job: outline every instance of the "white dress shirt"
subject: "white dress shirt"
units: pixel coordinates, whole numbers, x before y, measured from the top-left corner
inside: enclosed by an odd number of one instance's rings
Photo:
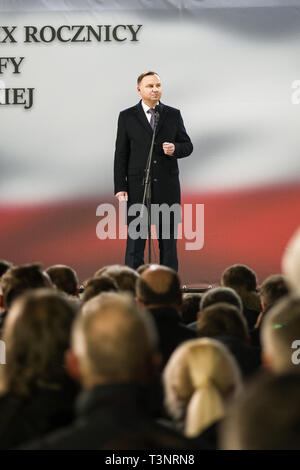
[[[152,109],[142,101],[142,106],[144,110],[144,111],[149,123],[150,123],[151,115],[152,114],[147,112],[149,111],[147,110]]]

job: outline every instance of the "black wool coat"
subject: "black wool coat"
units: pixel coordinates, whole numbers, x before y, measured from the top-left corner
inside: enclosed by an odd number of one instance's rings
[[[138,104],[121,112],[119,116],[114,163],[114,186],[115,194],[122,191],[128,191],[128,207],[133,204],[142,202],[144,189],[143,182],[145,170],[153,132],[140,101]],[[156,137],[154,146],[151,173],[152,184],[151,189],[151,203],[156,204],[165,203],[169,205],[176,203],[180,204],[180,191],[179,172],[177,159],[189,156],[193,150],[193,146],[187,133],[179,110],[160,103],[160,118],[158,123]],[[175,155],[169,156],[164,154],[162,146],[164,142],[175,143]]]

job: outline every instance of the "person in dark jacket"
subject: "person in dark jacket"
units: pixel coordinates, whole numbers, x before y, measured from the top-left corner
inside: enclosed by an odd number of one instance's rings
[[[230,409],[221,427],[219,448],[226,450],[265,450],[269,451],[295,450],[300,451],[300,402],[299,398],[300,392],[300,374],[288,372],[277,375],[262,373],[250,383],[240,397]]]
[[[212,305],[204,309],[199,317],[197,327],[199,336],[204,337],[209,337],[217,339],[227,346],[239,364],[244,379],[248,378],[253,374],[257,372],[261,364],[261,353],[260,348],[254,347],[250,345],[250,339],[245,318],[238,308],[225,302],[221,302]]]
[[[246,265],[236,264],[225,269],[221,277],[221,285],[227,287],[234,289],[239,295],[243,304],[243,313],[247,321],[249,330],[253,329],[261,309],[261,305],[259,295],[257,289],[257,277],[254,271]]]
[[[156,136],[153,148],[153,159],[150,171],[151,177],[151,204],[166,205],[170,206],[179,205],[181,201],[178,160],[188,156],[193,152],[193,145],[186,131],[180,111],[160,102],[161,94],[161,80],[157,73],[149,71],[141,74],[137,80],[137,89],[142,99],[138,104],[122,111],[119,116],[114,163],[114,180],[115,196],[120,200],[128,200],[128,211],[135,204],[142,204],[143,199],[145,172],[154,129],[155,116],[159,113],[159,119],[156,130]],[[178,221],[173,221],[169,224],[170,232],[170,237],[159,236],[160,263],[177,270],[178,268],[176,230]],[[144,264],[144,251],[146,238],[132,237],[129,226],[125,259],[125,264],[135,269]],[[161,229],[164,223],[163,219],[159,225]],[[128,216],[128,223],[133,219]]]
[[[250,333],[253,346],[254,345],[261,346],[260,342],[261,326],[263,319],[269,310],[281,299],[286,296],[290,293],[290,289],[287,280],[284,276],[279,274],[275,274],[270,276],[265,279],[260,288],[260,293],[261,303],[262,309],[254,328]]]
[[[75,314],[75,308],[64,295],[49,289],[37,289],[21,295],[12,305],[4,327],[3,339],[6,346],[6,364],[0,366],[0,449],[8,449],[19,445],[29,440],[40,437],[50,431],[70,423],[73,418],[73,403],[79,387],[67,376],[64,366],[64,355],[69,346],[69,340],[71,327]]]
[[[185,340],[196,338],[196,333],[182,323],[179,312],[182,304],[182,294],[180,288],[180,280],[178,274],[170,268],[163,266],[153,264],[141,275],[137,282],[137,300],[142,305],[150,312],[155,322],[158,332],[160,348],[163,358],[163,365],[165,365],[175,348]]]
[[[240,297],[232,288],[226,287],[217,287],[208,290],[203,294],[199,303],[197,315],[197,319],[194,321],[188,324],[188,327],[193,329],[193,330],[197,331],[197,324],[198,320],[201,316],[201,312],[206,308],[217,303],[224,302],[228,303],[234,306],[243,314],[243,307],[242,302]]]
[[[67,356],[67,366],[70,373],[80,381],[83,390],[78,399],[76,408],[77,418],[74,424],[58,432],[23,447],[25,449],[41,449],[45,450],[60,449],[72,450],[113,449],[117,446],[128,445],[128,437],[137,436],[143,441],[143,436],[148,443],[151,435],[156,436],[161,432],[165,435],[176,436],[175,440],[180,442],[181,437],[155,423],[149,414],[146,401],[148,383],[160,364],[160,356],[156,348],[156,333],[152,320],[146,312],[139,311],[131,295],[116,293],[102,293],[84,304],[81,314],[75,322],[72,335],[72,347]]]
[[[10,307],[15,299],[27,290],[32,289],[46,287],[52,287],[51,281],[48,275],[42,271],[41,265],[36,263],[17,266],[6,264],[2,261],[0,264],[0,272],[2,272],[1,278],[0,299],[0,337],[1,337],[5,322],[8,315]]]

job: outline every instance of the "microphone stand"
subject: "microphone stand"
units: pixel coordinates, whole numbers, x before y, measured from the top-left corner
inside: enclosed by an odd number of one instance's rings
[[[145,175],[143,185],[144,183],[144,190],[142,207],[140,216],[142,221],[144,213],[145,201],[148,213],[148,263],[151,263],[151,178],[150,173],[152,161],[154,143],[156,135],[157,126],[159,121],[159,112],[155,110],[154,119],[154,123],[153,134],[152,139],[145,170]]]

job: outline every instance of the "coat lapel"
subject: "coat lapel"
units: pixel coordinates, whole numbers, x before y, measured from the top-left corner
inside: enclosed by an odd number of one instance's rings
[[[152,135],[153,132],[150,124],[145,114],[145,113],[140,100],[140,102],[136,105],[136,110],[135,108],[136,114],[138,119],[150,135]]]
[[[144,110],[140,101],[136,106],[136,114],[138,119],[143,125],[149,134],[152,135],[153,132],[150,124],[145,114]],[[161,109],[160,114],[160,118],[157,126],[156,135],[157,135],[165,119],[167,114],[167,110],[165,106],[160,102],[160,107]]]
[[[160,114],[160,118],[157,126],[156,135],[158,134],[163,123],[165,119],[167,114],[167,110],[166,106],[164,106],[160,101],[160,110],[161,108]]]

